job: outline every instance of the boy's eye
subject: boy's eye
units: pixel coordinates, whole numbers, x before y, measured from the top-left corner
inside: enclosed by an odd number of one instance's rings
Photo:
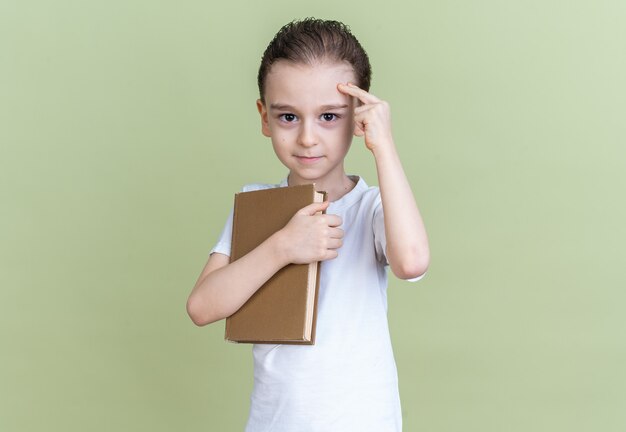
[[[329,122],[334,120],[339,117],[335,114],[331,113],[325,113],[323,114],[322,115],[322,119],[325,121]]]
[[[288,114],[283,114],[279,117],[283,120],[287,122],[292,122],[296,120],[296,116],[293,114],[292,114],[286,113]]]

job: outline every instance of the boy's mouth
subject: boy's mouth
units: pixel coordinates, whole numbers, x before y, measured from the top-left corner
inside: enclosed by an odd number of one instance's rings
[[[322,158],[322,156],[313,157],[301,156],[297,156],[296,154],[296,158],[302,163],[307,164],[311,164],[316,162]]]

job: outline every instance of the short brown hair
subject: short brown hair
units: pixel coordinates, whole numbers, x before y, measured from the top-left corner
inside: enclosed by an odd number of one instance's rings
[[[368,92],[371,80],[371,68],[367,54],[358,41],[350,31],[349,27],[342,23],[337,21],[312,18],[306,18],[302,20],[295,20],[283,26],[274,37],[263,54],[258,74],[258,84],[261,101],[264,103],[265,80],[275,62],[282,59],[296,63],[305,64],[312,64],[316,61],[327,59],[337,61],[347,61],[353,67],[356,77],[358,86]]]

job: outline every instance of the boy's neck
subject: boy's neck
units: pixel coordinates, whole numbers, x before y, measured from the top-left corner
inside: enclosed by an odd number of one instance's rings
[[[352,190],[356,186],[358,179],[354,181],[344,173],[338,181],[315,182],[316,190],[324,191],[327,192],[328,200],[332,202],[338,200]],[[293,182],[288,175],[288,185],[293,186],[297,184],[304,184],[308,182]]]

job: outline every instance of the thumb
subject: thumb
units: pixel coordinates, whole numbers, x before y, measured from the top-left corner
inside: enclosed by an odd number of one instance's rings
[[[325,201],[323,202],[310,204],[304,207],[297,212],[300,214],[307,215],[311,216],[316,214],[317,213],[325,210],[328,206],[330,202],[329,201]]]

